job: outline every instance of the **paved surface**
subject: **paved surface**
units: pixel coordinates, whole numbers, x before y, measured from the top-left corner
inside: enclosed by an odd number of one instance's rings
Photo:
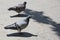
[[[0,0],[0,40],[60,40],[60,23],[59,25],[60,21],[60,0]],[[21,31],[24,33],[21,35],[17,33],[17,30],[9,30],[11,29],[8,30],[4,29],[4,27],[15,22],[16,21],[26,18],[24,17],[17,17],[11,18],[10,16],[16,15],[17,13],[13,11],[8,11],[7,9],[12,6],[14,6],[20,3],[24,3],[22,2],[27,1],[27,7],[26,11],[27,9],[26,14],[32,15],[35,17],[31,18],[31,19],[29,24],[27,28]]]

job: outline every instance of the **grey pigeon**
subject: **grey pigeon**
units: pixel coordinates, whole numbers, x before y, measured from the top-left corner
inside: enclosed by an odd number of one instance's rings
[[[25,11],[26,6],[27,2],[22,3],[24,4],[19,4],[16,6],[12,7],[7,10],[11,11],[12,10],[17,12],[18,13],[23,12],[21,11]]]
[[[29,15],[26,19],[22,20],[16,22],[11,25],[5,27],[5,29],[8,29],[9,27],[14,28],[14,27],[17,28],[17,29],[20,33],[22,29],[26,28],[29,23],[29,19],[33,16]]]

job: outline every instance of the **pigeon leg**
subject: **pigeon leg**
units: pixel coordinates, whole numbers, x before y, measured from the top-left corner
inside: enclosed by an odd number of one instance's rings
[[[21,28],[19,27],[17,27],[18,32],[21,33]]]
[[[21,33],[21,29],[18,29],[18,32]]]
[[[16,26],[19,33],[21,32],[21,28],[15,23],[15,27]]]

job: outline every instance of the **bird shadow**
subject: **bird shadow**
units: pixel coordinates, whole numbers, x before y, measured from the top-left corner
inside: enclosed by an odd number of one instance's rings
[[[11,18],[16,17],[25,17],[29,15],[23,14],[18,14],[16,15],[10,16]]]
[[[17,33],[7,34],[8,37],[30,37],[35,36],[36,37],[38,36],[27,32],[20,32],[22,33]]]
[[[51,18],[47,16],[45,16],[43,11],[38,12],[40,11],[35,11],[30,9],[26,9],[25,12],[25,13],[29,15],[33,15],[32,20],[33,18],[36,22],[41,23],[47,24],[51,24],[51,22],[53,22]]]
[[[34,19],[36,22],[46,24],[54,26],[52,27],[53,31],[55,31],[59,37],[60,35],[60,22],[59,24],[56,22],[52,20],[54,19],[49,18],[51,17],[45,16],[43,11],[40,12],[29,9],[26,9],[25,13],[31,15],[35,16],[31,19]]]
[[[44,13],[45,12],[41,11],[40,12],[29,9],[25,9],[24,13],[25,11],[25,14],[19,14],[11,16],[10,15],[11,18],[18,17],[27,17],[29,15],[33,15],[32,19],[33,19],[38,22],[41,23],[50,24],[52,19],[47,16],[43,15]]]
[[[52,27],[53,31],[55,31],[58,36],[60,37],[60,24],[54,24],[53,26],[55,27]]]

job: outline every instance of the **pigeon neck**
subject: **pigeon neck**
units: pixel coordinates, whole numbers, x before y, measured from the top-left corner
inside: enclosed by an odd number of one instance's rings
[[[30,21],[28,20],[31,18],[27,17],[26,21]]]
[[[24,4],[24,8],[26,8],[26,4]]]

